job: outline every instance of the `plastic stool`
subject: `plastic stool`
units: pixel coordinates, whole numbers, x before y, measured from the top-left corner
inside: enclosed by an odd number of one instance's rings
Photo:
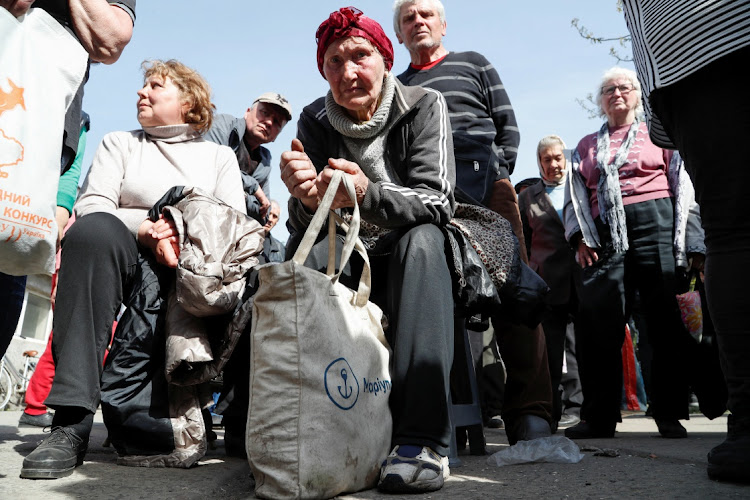
[[[458,438],[461,442],[461,450],[465,447],[467,433],[471,455],[486,455],[486,443],[483,428],[483,424],[474,363],[464,318],[457,317],[455,321],[454,348],[454,359],[451,374],[451,386],[465,390],[468,382],[471,398],[471,403],[453,403],[453,395],[449,393],[449,409],[451,425],[451,439],[449,451],[449,467],[458,467],[462,465],[458,457],[457,434],[457,428],[461,428]]]

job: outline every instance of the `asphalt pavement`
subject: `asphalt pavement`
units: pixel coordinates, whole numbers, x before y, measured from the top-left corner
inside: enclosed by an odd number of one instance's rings
[[[659,437],[654,421],[639,412],[624,414],[614,439],[576,440],[585,457],[576,464],[532,463],[500,467],[488,464],[488,455],[508,447],[504,430],[486,429],[487,456],[461,455],[462,466],[453,468],[444,488],[440,491],[411,497],[437,499],[504,499],[573,498],[577,499],[666,498],[704,499],[715,498],[750,498],[750,486],[712,481],[706,475],[706,454],[710,448],[723,441],[726,429],[726,415],[711,421],[701,416],[693,416],[684,424],[690,434],[687,439],[670,440]],[[224,453],[221,429],[217,429],[218,439],[215,446],[195,467],[188,470],[118,467],[114,450],[103,446],[106,430],[98,413],[85,463],[70,476],[55,480],[28,480],[18,477],[23,459],[45,435],[41,429],[16,427],[21,411],[0,411],[0,499],[229,499],[253,498],[253,480],[246,460],[228,457]],[[383,499],[395,497],[370,490],[341,497],[353,499]]]

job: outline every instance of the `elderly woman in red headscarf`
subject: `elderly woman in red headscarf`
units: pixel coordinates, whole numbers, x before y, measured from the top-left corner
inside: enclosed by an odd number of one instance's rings
[[[320,26],[316,34],[318,68],[331,87],[328,93],[303,109],[291,150],[281,155],[281,176],[290,193],[289,218],[292,230],[288,254],[293,253],[336,169],[352,174],[362,219],[360,234],[368,250],[372,271],[372,300],[384,310],[389,319],[388,339],[393,349],[391,406],[393,418],[393,450],[382,466],[379,489],[392,492],[432,491],[441,488],[448,472],[447,457],[451,432],[448,411],[448,383],[453,351],[453,304],[451,279],[444,252],[444,240],[439,225],[447,224],[454,212],[455,168],[450,124],[444,100],[439,92],[419,87],[405,87],[392,75],[393,47],[380,25],[351,6],[332,13]],[[314,246],[306,264],[324,271],[327,261],[327,243]],[[333,205],[346,214],[352,204],[342,187]],[[358,280],[362,262],[353,262],[343,273]],[[355,281],[341,281],[356,289]]]

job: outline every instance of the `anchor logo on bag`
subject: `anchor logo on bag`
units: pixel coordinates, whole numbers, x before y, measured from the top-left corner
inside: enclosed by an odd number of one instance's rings
[[[345,358],[342,357],[335,360],[328,365],[324,374],[324,381],[326,392],[330,400],[338,407],[343,410],[349,410],[355,405],[358,399],[360,389],[358,381],[351,366]]]

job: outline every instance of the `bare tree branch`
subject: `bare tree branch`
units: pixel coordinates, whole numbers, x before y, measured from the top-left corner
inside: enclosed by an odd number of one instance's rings
[[[617,63],[632,62],[631,36],[629,34],[611,37],[598,36],[583,25],[578,18],[571,19],[571,26],[576,29],[581,37],[593,44],[601,44],[609,42],[616,43],[609,47],[609,55],[615,59]],[[589,93],[585,99],[575,98],[576,101],[591,119],[599,119],[599,109],[593,97],[593,94]],[[617,0],[616,5],[617,12],[622,12],[622,0]]]
[[[611,37],[605,37],[597,36],[580,23],[578,18],[571,19],[571,26],[575,28],[581,37],[589,41],[593,44],[600,44],[606,42],[618,42],[621,46],[626,47],[631,40],[631,35],[627,35]],[[624,58],[619,60],[625,60]]]
[[[577,98],[575,100],[579,105],[587,114],[589,119],[600,119],[600,113],[599,108],[595,101],[592,93],[587,93],[585,100]]]

